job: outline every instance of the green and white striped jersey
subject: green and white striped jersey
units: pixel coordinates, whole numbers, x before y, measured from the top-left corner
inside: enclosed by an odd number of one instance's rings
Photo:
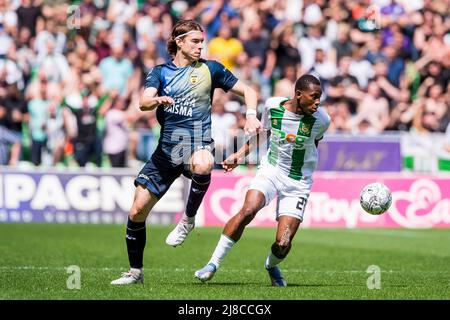
[[[263,128],[271,131],[270,144],[265,160],[282,171],[295,180],[299,180],[303,177],[311,177],[317,165],[318,157],[318,153],[315,144],[315,140],[323,139],[323,135],[328,128],[330,123],[330,118],[326,111],[321,107],[312,115],[305,116],[290,112],[281,105],[290,98],[282,97],[273,97],[266,101],[265,108],[262,119]]]

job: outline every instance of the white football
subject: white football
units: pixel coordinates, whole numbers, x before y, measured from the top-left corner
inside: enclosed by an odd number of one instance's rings
[[[386,185],[376,182],[378,183],[371,183],[364,187],[360,195],[360,202],[361,206],[364,210],[370,214],[376,215],[380,215],[388,210],[392,202],[392,195],[389,189]]]

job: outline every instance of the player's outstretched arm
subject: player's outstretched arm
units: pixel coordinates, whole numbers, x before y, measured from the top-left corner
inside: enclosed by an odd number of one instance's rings
[[[230,172],[240,164],[243,163],[246,156],[263,141],[267,140],[270,135],[270,131],[263,131],[253,136],[236,152],[230,155],[222,162],[222,166],[225,172]]]
[[[238,80],[231,90],[233,93],[244,97],[244,100],[247,108],[246,117],[246,121],[244,129],[246,135],[252,136],[258,133],[261,129],[261,124],[257,117],[257,113],[256,109],[257,105],[257,95],[256,91],[244,83],[242,81]]]
[[[141,111],[150,111],[154,109],[160,105],[170,105],[174,103],[174,101],[172,97],[166,96],[157,96],[157,89],[152,87],[150,87],[145,89],[141,96],[139,103],[139,107]]]

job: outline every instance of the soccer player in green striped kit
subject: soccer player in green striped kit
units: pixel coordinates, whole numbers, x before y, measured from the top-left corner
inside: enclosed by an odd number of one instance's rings
[[[252,149],[256,147],[258,142],[266,133],[270,133],[269,149],[260,166],[246,194],[245,201],[240,211],[227,222],[212,257],[206,266],[195,272],[195,277],[203,281],[208,281],[213,277],[223,259],[242,235],[245,227],[251,222],[259,210],[270,203],[278,195],[278,202],[276,216],[278,223],[276,239],[272,245],[264,265],[269,275],[273,286],[286,286],[286,282],[278,266],[284,259],[290,251],[292,241],[303,219],[304,212],[313,182],[312,175],[317,165],[318,157],[317,147],[330,123],[330,117],[323,108],[319,107],[320,99],[322,92],[320,81],[312,75],[303,75],[295,83],[295,98],[273,97],[267,100],[263,117],[263,131],[253,137],[238,151],[227,158],[222,164],[226,172],[230,171],[243,161]]]

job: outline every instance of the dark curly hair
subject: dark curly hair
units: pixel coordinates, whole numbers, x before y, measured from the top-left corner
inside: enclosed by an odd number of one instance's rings
[[[305,91],[309,89],[311,84],[313,84],[321,86],[321,83],[319,79],[314,76],[309,74],[304,74],[306,75],[303,75],[296,81],[295,86],[295,90]]]

